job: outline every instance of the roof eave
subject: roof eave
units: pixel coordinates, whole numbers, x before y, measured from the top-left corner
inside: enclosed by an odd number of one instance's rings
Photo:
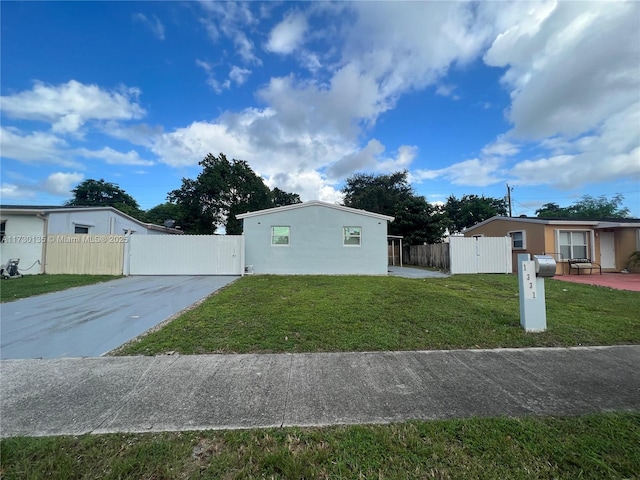
[[[235,216],[238,219],[242,219],[265,215],[314,206],[321,206],[351,213],[358,214],[392,222],[394,217],[367,211],[330,203],[318,201],[312,201],[284,206],[261,210],[243,213]]]

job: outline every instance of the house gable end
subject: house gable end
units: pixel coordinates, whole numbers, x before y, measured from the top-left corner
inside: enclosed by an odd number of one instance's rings
[[[237,215],[235,218],[242,219],[275,213],[285,212],[305,208],[315,207],[328,208],[340,211],[371,217],[390,222],[394,220],[394,217],[389,216],[343,206],[319,201],[310,201],[307,202],[268,209],[250,212]]]

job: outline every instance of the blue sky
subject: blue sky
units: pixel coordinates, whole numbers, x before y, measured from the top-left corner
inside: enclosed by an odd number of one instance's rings
[[[208,152],[244,160],[273,187],[300,194],[303,200],[340,201],[344,179],[358,172],[379,174],[408,169],[413,188],[431,202],[444,202],[449,195],[475,194],[503,198],[512,185],[513,213],[533,215],[544,202],[570,205],[585,194],[610,197],[621,192],[633,216],[640,217],[640,2],[266,2],[3,2],[1,8],[1,201],[5,204],[57,205],[71,198],[70,190],[83,180],[103,178],[120,186],[146,210],[165,201],[167,193],[201,172],[197,164]]]

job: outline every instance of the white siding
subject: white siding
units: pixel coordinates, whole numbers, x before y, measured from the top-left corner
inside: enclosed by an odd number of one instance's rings
[[[317,205],[274,212],[244,218],[244,231],[246,238],[246,264],[253,267],[253,271],[258,274],[360,274],[387,275],[387,220]],[[288,246],[271,246],[271,226],[290,226],[290,242]],[[361,227],[361,246],[344,246],[343,231],[344,226],[354,226]]]
[[[138,275],[242,275],[244,268],[243,258],[244,242],[244,236],[186,235],[139,235],[133,234],[125,245],[125,255],[128,255],[128,263],[125,257],[125,274]]]
[[[1,220],[6,222],[6,232],[5,241],[0,244],[0,263],[6,264],[9,259],[20,258],[19,267],[20,272],[24,274],[37,274],[42,273],[43,269],[41,262],[44,248],[46,248],[46,240],[44,228],[44,221],[34,215],[2,214]]]
[[[498,273],[512,273],[512,262],[511,241],[511,237],[450,237],[450,269],[452,274]]]
[[[75,225],[89,226],[89,234],[96,235],[121,235],[125,233],[125,230],[132,230],[139,235],[145,235],[149,232],[145,227],[120,215],[113,211],[107,210],[89,210],[85,211],[48,212],[49,224],[48,228],[50,234],[74,234]]]

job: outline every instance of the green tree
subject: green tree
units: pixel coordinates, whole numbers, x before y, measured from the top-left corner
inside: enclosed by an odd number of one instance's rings
[[[565,217],[569,215],[566,209],[561,207],[555,203],[546,203],[539,209],[535,211],[536,215],[540,218],[560,218]]]
[[[585,195],[572,205],[568,207],[560,207],[554,203],[547,203],[535,212],[539,218],[557,218],[580,219],[589,219],[594,220],[598,219],[617,218],[627,218],[630,213],[629,209],[622,206],[624,200],[624,196],[620,194],[616,194],[611,200],[604,196],[594,197],[590,195]]]
[[[183,228],[187,233],[212,234],[220,227],[224,227],[227,234],[242,234],[242,223],[235,217],[239,214],[273,207],[273,195],[262,179],[250,167],[247,162],[234,159],[230,162],[222,152],[218,157],[209,154],[198,164],[204,168],[196,179],[182,179],[182,187],[169,193],[168,198],[170,202],[181,206],[185,213]]]
[[[389,224],[389,234],[396,235],[403,235],[406,244],[436,243],[441,241],[446,227],[446,220],[440,208],[434,206],[428,203],[424,197],[415,194],[407,179],[407,170],[386,175],[356,174],[347,179],[343,189],[345,206],[369,211],[395,217],[394,221]]]
[[[164,225],[164,222],[168,220],[174,220],[176,226],[182,227],[187,215],[182,205],[167,202],[156,206],[146,211],[146,217],[148,222],[158,225]]]
[[[107,182],[103,179],[97,180],[89,179],[80,183],[72,190],[73,198],[65,203],[66,206],[111,206],[141,221],[145,221],[145,212],[141,210],[136,200],[130,195],[123,190],[116,184]]]
[[[272,202],[272,206],[275,207],[285,206],[288,205],[302,203],[299,195],[294,193],[289,193],[282,190],[275,186],[271,192]]]
[[[448,226],[450,233],[458,233],[465,229],[494,216],[500,215],[507,216],[507,202],[503,199],[473,195],[464,195],[459,199],[452,195],[448,198],[444,208],[444,212],[448,219]]]
[[[136,208],[140,208],[135,199],[128,194],[116,184],[107,182],[103,179],[97,180],[89,179],[80,183],[72,190],[73,198],[64,204],[68,206],[113,206],[116,204],[124,204]]]
[[[390,234],[397,235],[402,235],[406,244],[411,245],[424,244],[422,243],[432,244],[441,242],[447,227],[447,220],[442,207],[428,203],[423,196],[412,195],[398,203],[395,210],[395,219],[390,226]]]
[[[397,172],[387,175],[355,174],[346,180],[346,183],[342,190],[344,194],[344,205],[349,207],[361,209],[386,215],[394,215],[398,204],[402,201],[414,195],[412,188],[409,184],[407,178],[407,170],[401,172]]]

